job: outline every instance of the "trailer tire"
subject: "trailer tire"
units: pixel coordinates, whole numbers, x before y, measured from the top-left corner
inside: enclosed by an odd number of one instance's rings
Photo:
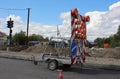
[[[58,62],[55,60],[50,60],[48,63],[48,69],[52,70],[52,71],[58,68]]]

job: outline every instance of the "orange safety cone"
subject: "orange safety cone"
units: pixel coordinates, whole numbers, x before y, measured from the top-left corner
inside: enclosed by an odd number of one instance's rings
[[[59,75],[58,79],[63,79],[63,74],[62,76],[63,70],[59,70]]]

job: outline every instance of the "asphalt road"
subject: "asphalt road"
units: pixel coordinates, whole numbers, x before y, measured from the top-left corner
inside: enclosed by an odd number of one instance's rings
[[[34,62],[29,61],[19,60],[14,59],[0,58],[0,79],[58,79],[59,72],[57,71],[51,71],[47,69],[47,65],[44,63],[40,63],[36,66],[32,63]],[[76,67],[72,67],[72,68],[68,70],[64,70],[63,75],[64,79],[120,79],[120,71],[109,70],[93,69],[83,69],[81,70],[80,68]]]

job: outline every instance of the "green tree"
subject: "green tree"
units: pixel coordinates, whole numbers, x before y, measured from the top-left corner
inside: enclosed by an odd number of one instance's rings
[[[118,27],[117,33],[113,35],[113,38],[111,40],[113,42],[113,45],[111,44],[112,47],[117,47],[120,46],[120,25]],[[115,45],[113,46],[113,45]]]
[[[120,26],[119,24],[117,34],[120,35]]]
[[[20,45],[25,45],[26,35],[25,37],[25,32],[21,31],[20,32],[15,34],[13,37],[13,41]]]
[[[118,27],[117,33],[113,35],[108,38],[99,38],[95,39],[95,41],[93,42],[97,43],[98,47],[102,47],[104,43],[109,43],[111,47],[116,47],[120,46],[120,24]]]
[[[32,34],[32,35],[28,37],[29,41],[39,41],[44,39],[43,36],[34,34]]]
[[[116,41],[114,37],[115,36],[110,36],[110,45],[111,47],[115,47],[116,46],[116,42],[114,41]]]
[[[120,40],[120,35],[116,34],[114,36],[115,42],[117,47],[120,46],[119,44]]]
[[[103,47],[104,42],[104,38],[98,38],[95,40],[94,41],[97,45],[99,47]]]

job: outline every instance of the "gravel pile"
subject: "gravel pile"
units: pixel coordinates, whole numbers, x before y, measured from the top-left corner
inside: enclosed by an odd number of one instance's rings
[[[94,48],[89,50],[89,52],[90,56],[94,57],[98,57],[109,58],[113,58],[120,59],[120,47],[116,47],[118,48]]]

